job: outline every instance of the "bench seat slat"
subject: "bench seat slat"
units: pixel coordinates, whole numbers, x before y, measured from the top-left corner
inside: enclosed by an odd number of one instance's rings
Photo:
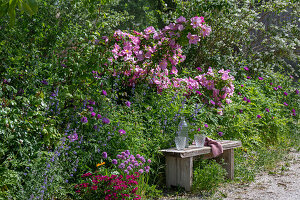
[[[211,147],[206,146],[202,147],[197,147],[194,145],[190,145],[189,148],[185,148],[184,150],[178,150],[175,148],[173,148],[161,150],[160,151],[167,155],[171,156],[184,158],[198,156],[208,154],[211,152]],[[232,141],[222,140],[224,141],[219,141],[222,145],[224,151],[230,149],[235,148],[243,146],[242,145],[240,141]]]

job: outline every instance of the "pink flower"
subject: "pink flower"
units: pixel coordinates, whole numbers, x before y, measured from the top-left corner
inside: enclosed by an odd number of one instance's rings
[[[214,87],[214,81],[213,80],[209,80],[208,79],[207,84],[206,86],[208,90],[212,90]]]
[[[149,34],[154,33],[156,32],[155,28],[152,26],[149,27],[144,30],[145,34]]]
[[[166,69],[168,64],[167,60],[166,59],[162,59],[164,60],[160,61],[159,65],[162,70]]]
[[[209,66],[207,74],[214,77],[213,69],[210,67]]]
[[[211,27],[203,24],[201,26],[202,32],[201,32],[203,36],[204,37],[209,36],[211,32]]]
[[[176,67],[174,65],[171,70],[171,71],[170,75],[171,74],[177,75],[178,73],[178,71]]]
[[[223,132],[219,132],[218,134],[219,136],[223,136]]]
[[[244,67],[244,70],[248,71],[250,69],[248,67]]]
[[[259,80],[263,80],[263,77],[258,77]]]
[[[212,100],[210,100],[210,103],[213,105],[215,105],[215,102]]]
[[[185,18],[182,16],[181,16],[177,19],[176,20],[177,23],[182,23],[186,22],[186,18]]]
[[[227,104],[233,103],[232,102],[232,100],[228,99],[225,100]]]
[[[223,109],[217,109],[217,114],[218,114],[222,116],[223,114]]]
[[[91,115],[91,117],[95,117],[96,113],[94,112],[92,112]]]
[[[193,35],[189,32],[187,36],[187,37],[189,40],[189,44],[197,44],[197,43],[200,39],[198,35]]]
[[[288,106],[288,104],[286,102],[282,103],[286,106]]]
[[[241,86],[242,87],[244,87],[243,83]]]
[[[228,80],[229,78],[229,77],[228,73],[224,73],[224,75],[223,73],[221,79],[224,80]]]
[[[200,27],[203,22],[204,24],[204,17],[196,17],[198,16],[191,18],[191,24],[193,27],[194,28]]]
[[[247,76],[247,79],[251,79],[251,77],[249,76]]]
[[[272,88],[276,91],[279,89],[276,87]]]
[[[207,128],[208,128],[208,125],[206,124],[203,125]]]
[[[201,95],[203,94],[199,91],[197,91],[195,92],[199,95]]]
[[[284,95],[287,96],[289,94],[286,92],[284,92]]]

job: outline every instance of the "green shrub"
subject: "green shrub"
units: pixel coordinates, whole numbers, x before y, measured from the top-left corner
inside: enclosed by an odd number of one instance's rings
[[[193,177],[193,181],[192,190],[195,191],[204,193],[205,192],[214,192],[219,185],[219,184],[223,182],[226,174],[226,170],[219,164],[214,160],[200,160],[197,162],[195,162]]]

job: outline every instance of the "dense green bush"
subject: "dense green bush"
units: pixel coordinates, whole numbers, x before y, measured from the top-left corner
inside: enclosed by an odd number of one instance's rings
[[[18,17],[15,26],[9,28],[7,17],[1,18],[0,47],[0,99],[1,105],[0,116],[0,198],[18,199],[27,198],[49,199],[53,198],[64,199],[80,198],[75,192],[74,186],[79,183],[82,174],[97,171],[97,163],[107,162],[101,166],[105,173],[113,173],[112,159],[124,150],[130,150],[134,155],[139,154],[151,159],[151,169],[149,173],[149,180],[142,180],[140,194],[155,197],[160,193],[155,187],[164,185],[164,157],[158,150],[175,146],[174,141],[180,117],[185,116],[190,126],[190,139],[200,127],[212,139],[237,139],[243,141],[243,148],[239,153],[240,163],[255,163],[255,159],[248,159],[259,149],[288,142],[290,135],[299,129],[299,97],[297,73],[291,71],[295,79],[286,76],[286,71],[279,71],[288,67],[286,58],[297,62],[298,57],[293,50],[299,46],[299,31],[293,18],[283,26],[270,26],[266,28],[257,21],[258,17],[286,13],[284,9],[291,10],[290,16],[298,16],[297,2],[285,1],[276,2],[270,1],[259,6],[249,3],[241,4],[237,1],[177,1],[172,3],[145,4],[140,13],[148,16],[134,23],[132,15],[117,9],[117,5],[121,5],[124,1],[103,1],[91,5],[86,1],[59,1],[45,0],[40,2],[38,13],[31,18],[25,14]],[[208,25],[212,26],[212,34],[208,37],[202,38],[198,46],[187,45],[182,54],[186,55],[186,61],[177,64],[179,78],[189,78],[205,73],[211,67],[216,70],[230,69],[235,78],[234,84],[235,88],[231,103],[223,103],[224,107],[205,105],[205,100],[194,91],[193,95],[186,95],[187,91],[171,87],[158,93],[157,87],[144,82],[133,87],[123,84],[128,79],[121,75],[115,75],[113,69],[121,69],[125,66],[124,62],[116,63],[112,66],[107,65],[108,59],[112,54],[110,47],[103,36],[107,36],[110,40],[115,30],[126,25],[140,31],[147,27],[148,19],[157,30],[179,18],[182,14],[187,20],[197,15],[204,16]],[[203,174],[213,171],[212,177],[218,174],[219,168],[214,163],[196,173]],[[242,179],[251,179],[252,173],[244,169],[242,164],[238,170]],[[256,51],[255,44],[263,40],[265,45],[260,51]],[[126,10],[132,11],[138,4],[127,4]],[[103,152],[108,152],[108,159],[104,161]],[[253,37],[255,30],[260,37]],[[212,100],[211,94],[206,96],[208,100]],[[141,27],[135,27],[136,23],[141,23]],[[161,59],[158,54],[157,62]],[[273,69],[279,70],[276,74]]]

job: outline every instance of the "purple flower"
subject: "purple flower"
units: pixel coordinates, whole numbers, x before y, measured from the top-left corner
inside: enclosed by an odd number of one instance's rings
[[[196,91],[197,94],[201,95],[203,94],[199,91]]]
[[[243,110],[239,110],[240,113],[243,113]]]
[[[242,87],[244,87],[243,83],[241,86]]]
[[[263,80],[263,77],[258,77],[259,80]]]
[[[276,87],[272,88],[276,91],[279,89]]]
[[[138,170],[139,173],[141,174],[145,171],[142,169]]]
[[[295,109],[292,109],[292,112],[295,113]]]
[[[215,105],[215,102],[212,100],[210,100],[210,103],[214,105]]]
[[[95,125],[93,126],[94,130],[97,130],[98,126],[97,128],[97,125]]]
[[[223,136],[223,132],[218,132],[219,137],[220,136]]]
[[[242,93],[238,92],[238,95],[241,96],[241,94]]]
[[[273,85],[273,83],[271,82],[268,84]]]
[[[102,90],[102,94],[105,96],[107,96],[107,92],[104,90]]]
[[[257,115],[257,118],[261,118],[261,116],[259,115]]]
[[[293,116],[297,116],[296,115],[295,111],[294,113],[292,113]]]
[[[250,99],[247,99],[247,103],[251,103]]]
[[[94,112],[92,112],[91,115],[91,117],[95,117],[96,113]]]
[[[247,102],[247,98],[245,97],[244,96],[243,101]]]
[[[110,122],[111,121],[107,118],[103,118],[102,121],[104,124],[109,124]]]
[[[128,170],[124,170],[124,173],[129,174],[129,171]]]
[[[100,119],[102,116],[99,114],[97,114],[97,119]]]
[[[116,165],[118,163],[116,159],[113,159],[112,162],[112,164]]]
[[[88,101],[90,105],[95,105],[95,101],[91,100]]]
[[[91,112],[95,109],[93,107],[89,107],[89,111]]]
[[[128,150],[126,150],[125,153],[126,155],[130,155],[130,151]]]
[[[131,106],[131,102],[130,101],[126,101],[125,104],[128,108],[129,107]]]
[[[126,131],[122,129],[119,130],[120,135],[126,134]]]
[[[201,72],[202,72],[202,68],[201,67],[197,67],[196,69]]]
[[[247,76],[247,79],[251,79],[251,77],[249,76]]]
[[[107,159],[107,152],[103,152],[102,155],[103,158],[106,159]]]
[[[269,112],[269,109],[268,108],[264,109],[267,111],[265,112]]]
[[[45,79],[41,81],[42,84],[47,85],[48,85],[48,83]]]
[[[299,90],[297,88],[295,91],[296,94],[299,94]]]
[[[123,169],[125,166],[124,162],[123,164],[122,162],[118,167],[118,168]]]
[[[286,106],[288,106],[288,104],[286,102],[282,103]]]
[[[278,89],[282,89],[282,88],[279,84]]]
[[[203,125],[207,128],[208,128],[208,125],[206,124]]]
[[[287,96],[289,94],[286,92],[284,92],[284,95]]]
[[[68,136],[68,137],[70,141],[70,142],[74,142],[74,141],[78,140],[78,136],[76,132],[74,130],[74,133]]]
[[[81,120],[82,123],[87,123],[88,122],[87,117],[82,117]]]
[[[248,71],[250,69],[248,67],[244,67],[244,70]]]
[[[151,163],[151,160],[149,159],[146,161],[149,163]]]

